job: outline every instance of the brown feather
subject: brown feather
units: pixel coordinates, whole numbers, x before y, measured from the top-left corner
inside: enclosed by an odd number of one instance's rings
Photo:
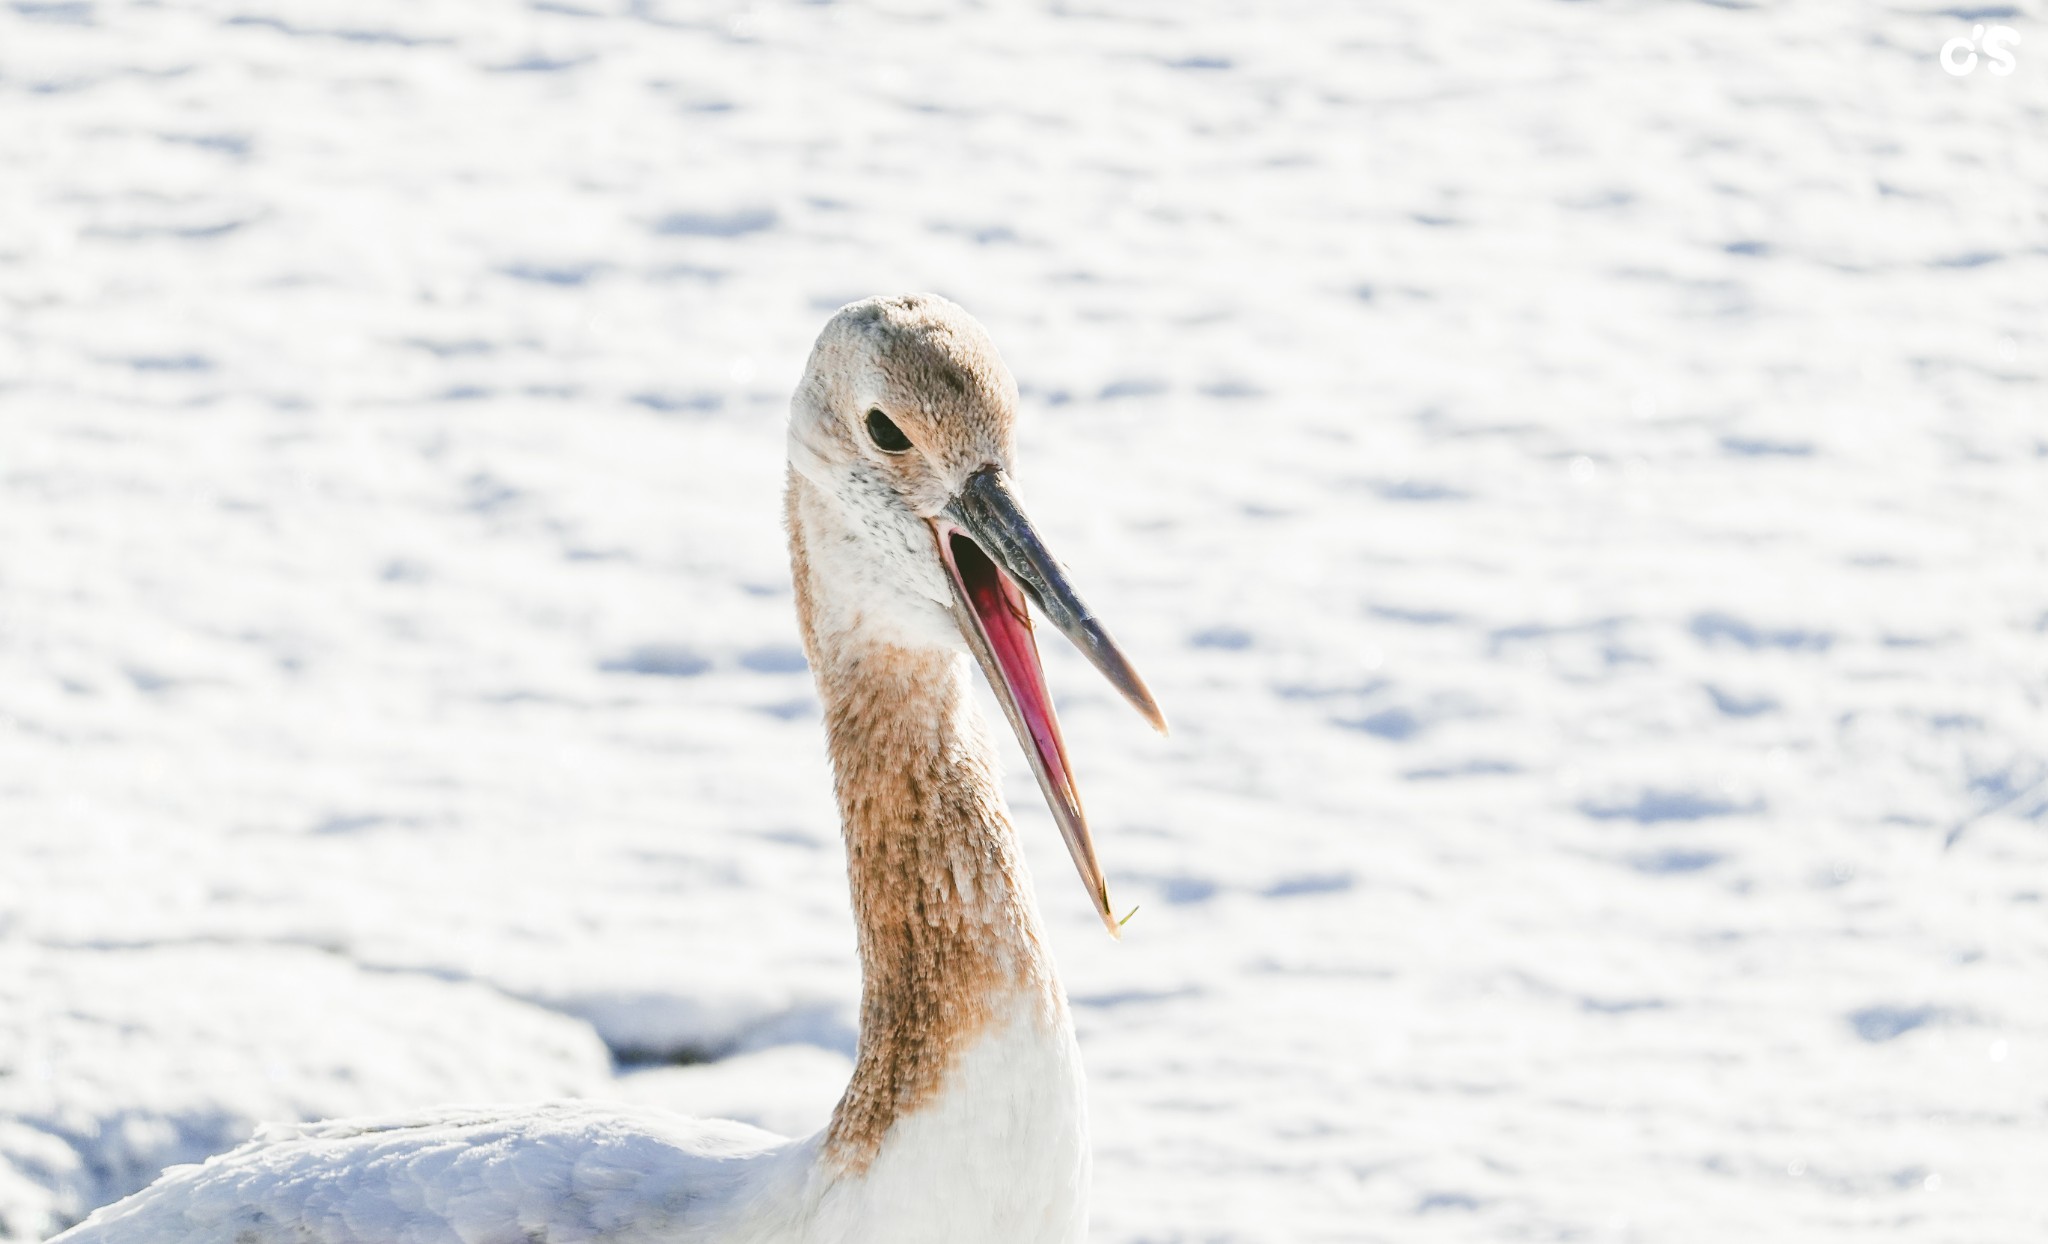
[[[874,1159],[893,1123],[932,1099],[958,1055],[1004,1007],[1021,998],[1037,1005],[1046,1023],[1055,1023],[1064,1008],[1028,897],[1021,892],[1022,861],[1002,798],[990,743],[968,699],[965,655],[872,643],[854,633],[822,634],[817,626],[802,504],[810,484],[792,471],[786,498],[797,613],[821,698],[842,821],[863,975],[861,1034],[854,1074],[826,1133],[825,1154],[841,1171],[858,1175]]]

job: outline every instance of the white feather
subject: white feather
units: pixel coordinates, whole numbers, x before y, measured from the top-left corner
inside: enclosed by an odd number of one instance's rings
[[[691,1119],[647,1106],[570,1102],[518,1108],[446,1108],[407,1116],[264,1128],[253,1141],[201,1164],[172,1168],[146,1190],[100,1211],[59,1238],[61,1244],[778,1244],[987,1244],[1070,1244],[1085,1235],[1088,1163],[1082,1081],[1073,1035],[1065,1020],[1023,1009],[963,1052],[936,1101],[900,1122],[874,1163],[861,1176],[840,1176],[820,1160],[821,1134],[794,1142],[740,1123]]]

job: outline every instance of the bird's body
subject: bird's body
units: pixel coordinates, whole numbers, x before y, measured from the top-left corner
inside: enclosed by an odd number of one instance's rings
[[[1078,1064],[1070,1033],[1050,1033],[1036,1026],[992,1033],[961,1059],[949,1087],[905,1123],[862,1175],[847,1175],[826,1157],[826,1133],[792,1141],[747,1125],[616,1103],[567,1102],[512,1108],[445,1108],[399,1117],[265,1128],[256,1140],[204,1164],[174,1168],[149,1188],[100,1212],[61,1239],[102,1244],[695,1244],[955,1244],[965,1240],[1055,1242],[1079,1240],[1085,1231],[1087,1171]],[[1000,1121],[987,1117],[989,1098],[1010,1098]]]
[[[1067,585],[1006,490],[1015,387],[977,324],[945,300],[913,296],[854,304],[826,326],[792,407],[788,517],[799,620],[822,700],[844,831],[863,971],[861,1031],[854,1075],[827,1128],[803,1140],[626,1105],[577,1102],[518,1108],[450,1108],[403,1117],[269,1128],[242,1148],[166,1175],[60,1237],[62,1244],[1065,1244],[1085,1237],[1089,1166],[1084,1083],[1068,1010],[1047,954],[998,782],[992,743],[972,702],[970,653],[981,663],[1023,742],[1104,919],[1108,903],[1031,644],[1023,588],[1156,723],[1148,694]]]

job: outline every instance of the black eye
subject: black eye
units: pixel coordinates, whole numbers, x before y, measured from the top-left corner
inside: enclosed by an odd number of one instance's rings
[[[893,454],[905,452],[912,447],[912,443],[902,432],[879,408],[869,410],[866,420],[866,426],[875,445],[885,452]]]

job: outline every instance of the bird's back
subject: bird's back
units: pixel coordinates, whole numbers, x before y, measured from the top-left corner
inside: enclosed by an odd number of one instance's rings
[[[266,1128],[246,1145],[201,1164],[174,1168],[144,1191],[100,1210],[51,1244],[540,1244],[637,1244],[784,1240],[795,1235],[814,1141],[791,1141],[743,1124],[687,1118],[647,1107],[568,1102],[523,1108],[449,1108],[401,1117]]]

